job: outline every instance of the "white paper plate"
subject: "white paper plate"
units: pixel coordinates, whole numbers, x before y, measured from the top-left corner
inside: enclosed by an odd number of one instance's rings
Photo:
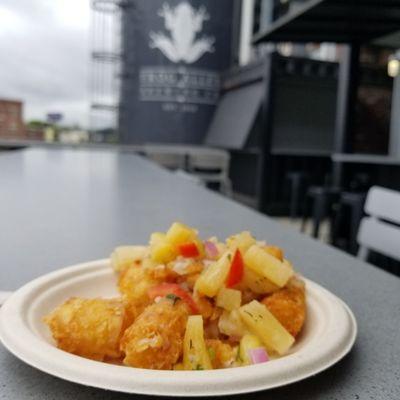
[[[0,310],[0,338],[9,351],[28,364],[38,369],[66,380],[89,386],[130,393],[177,396],[212,396],[252,392],[277,387],[301,380],[324,370],[338,361],[351,349],[356,337],[357,328],[355,319],[351,311],[340,299],[310,280],[306,280],[308,316],[306,324],[300,337],[288,356],[262,364],[229,369],[206,371],[159,371],[132,368],[93,361],[64,352],[55,347],[48,329],[42,322],[42,317],[71,296],[95,297],[102,296],[107,297],[116,295],[116,281],[109,264],[109,259],[105,259],[65,268],[36,279],[15,292],[5,303]]]

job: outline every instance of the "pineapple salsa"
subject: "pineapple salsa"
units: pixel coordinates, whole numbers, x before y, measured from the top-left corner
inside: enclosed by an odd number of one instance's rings
[[[304,281],[295,273],[291,264],[284,256],[282,249],[257,240],[247,231],[232,235],[223,242],[214,237],[202,241],[196,229],[175,221],[165,233],[158,232],[151,234],[148,246],[118,246],[111,255],[111,265],[118,277],[119,297],[110,299],[97,299],[71,298],[44,318],[59,348],[70,353],[101,361],[119,362],[132,367],[152,369],[199,370],[236,367],[266,362],[286,354],[295,341],[304,324],[306,313]]]

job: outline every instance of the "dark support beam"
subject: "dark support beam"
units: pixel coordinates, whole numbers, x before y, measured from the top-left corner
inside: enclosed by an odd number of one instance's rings
[[[364,43],[398,30],[400,25],[400,2],[396,0],[390,2],[382,0],[367,1],[355,0],[308,0],[293,8],[287,13],[262,29],[253,37],[253,43],[286,41],[295,42],[330,42]]]
[[[354,130],[355,112],[355,108],[357,100],[358,81],[359,73],[359,64],[360,46],[356,44],[344,46],[340,63],[339,70],[337,96],[336,114],[335,123],[335,134],[334,151],[337,153],[346,153],[351,151],[351,135]],[[340,186],[342,182],[341,163],[334,163],[334,184]]]
[[[265,211],[270,195],[270,186],[268,177],[270,174],[268,170],[271,163],[271,138],[273,115],[274,82],[273,76],[273,64],[275,55],[270,53],[265,64],[264,85],[265,90],[261,108],[262,116],[262,121],[261,150],[259,158],[256,187],[257,207],[259,211]]]
[[[233,15],[232,32],[231,55],[231,65],[238,65],[239,61],[240,34],[240,25],[242,8],[242,4],[241,0],[233,0],[234,4],[233,5]]]

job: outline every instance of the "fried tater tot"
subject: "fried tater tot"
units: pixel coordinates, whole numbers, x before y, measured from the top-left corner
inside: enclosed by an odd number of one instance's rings
[[[142,266],[137,265],[133,265],[122,272],[119,278],[118,285],[119,290],[123,297],[126,309],[130,319],[132,321],[152,302],[148,295],[148,290],[159,283],[159,281],[154,279]]]
[[[68,300],[57,308],[44,318],[44,322],[48,325],[59,348],[71,353],[96,360],[103,360],[106,358],[118,358],[122,355],[119,346],[119,342],[124,330],[127,326],[126,315],[122,301],[118,299],[86,299],[74,297]]]
[[[123,297],[127,310],[132,321],[152,302],[148,295],[149,289],[164,282],[175,282],[177,277],[180,277],[175,272],[168,268],[163,264],[156,265],[149,259],[144,259],[141,265],[132,265],[124,270],[119,276],[118,287]]]
[[[214,369],[221,368],[227,368],[233,365],[235,361],[236,357],[236,350],[227,343],[222,342],[221,340],[213,339],[206,339],[206,345],[208,349],[210,356],[211,362]]]
[[[125,332],[121,340],[120,346],[121,350],[125,353],[124,364],[135,367],[153,369],[171,369],[181,356],[183,348],[183,338],[186,326],[187,318],[189,314],[188,309],[184,302],[180,300],[174,302],[167,299],[164,299],[159,302],[148,306],[129,328]]]
[[[169,265],[161,264],[157,264],[148,259],[147,258],[143,264],[143,268],[145,268],[148,277],[159,282],[166,282],[175,283],[179,276],[171,267],[170,263]]]
[[[305,285],[304,281],[297,277],[293,277],[288,283],[287,286],[272,294],[264,298],[262,302],[292,336],[296,337],[302,329],[305,320],[306,314],[305,289]]]

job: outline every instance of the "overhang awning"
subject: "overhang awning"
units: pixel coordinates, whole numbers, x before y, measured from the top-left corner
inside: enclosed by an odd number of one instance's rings
[[[258,111],[260,107],[265,90],[265,86],[263,82],[258,82],[229,91],[222,95],[212,120],[204,144],[232,149],[242,149],[245,145],[249,134],[253,126]]]

